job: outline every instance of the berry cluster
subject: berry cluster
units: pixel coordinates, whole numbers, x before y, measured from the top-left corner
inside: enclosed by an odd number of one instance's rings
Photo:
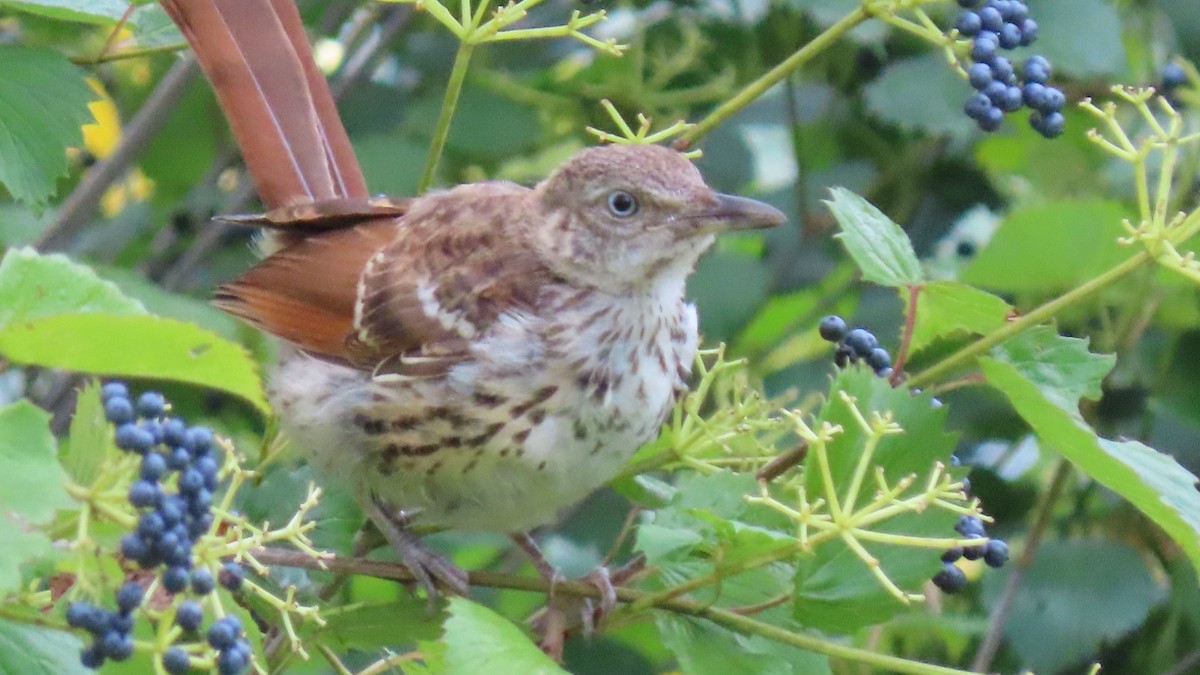
[[[134,643],[131,635],[134,624],[133,612],[141,605],[144,593],[142,587],[134,581],[128,581],[120,588],[116,597],[117,611],[110,611],[86,602],[74,602],[68,607],[66,618],[70,626],[86,630],[94,636],[94,641],[81,652],[81,662],[86,668],[98,668],[108,659],[123,661],[129,658],[134,650]]]
[[[982,558],[989,567],[1000,568],[1007,562],[1009,555],[1008,545],[1000,539],[990,538],[986,545],[963,547],[956,547],[945,552],[942,556],[943,567],[932,579],[933,583],[945,593],[952,594],[959,592],[965,587],[967,581],[964,572],[954,563],[961,558],[974,561]],[[979,538],[987,536],[983,522],[978,516],[962,515],[954,527],[957,533],[966,538]]]
[[[843,318],[833,315],[823,318],[819,325],[819,333],[823,339],[838,345],[834,358],[837,366],[841,368],[862,359],[878,376],[886,378],[892,376],[891,357],[888,351],[879,346],[877,338],[869,331],[864,328],[849,329]]]
[[[964,11],[959,15],[956,25],[959,34],[972,39],[971,58],[974,62],[967,70],[969,82],[976,91],[964,105],[964,111],[983,131],[995,131],[1002,125],[1005,115],[1027,107],[1033,111],[1030,117],[1031,126],[1047,139],[1061,135],[1065,127],[1065,119],[1061,112],[1066,101],[1064,92],[1046,83],[1052,73],[1049,61],[1038,54],[1026,59],[1019,77],[1011,61],[997,52],[1032,44],[1036,39],[1039,25],[1028,15],[1028,8],[1022,0],[987,0],[981,4],[981,0],[957,0]]]
[[[113,438],[120,449],[141,456],[139,478],[132,483],[127,500],[141,512],[135,531],[122,537],[119,547],[124,558],[150,570],[162,566],[161,587],[172,595],[189,589],[199,597],[212,593],[217,583],[234,592],[241,588],[244,578],[241,566],[232,561],[224,563],[216,580],[208,567],[192,565],[194,541],[209,532],[214,522],[212,506],[221,464],[211,430],[202,426],[189,427],[178,417],[167,417],[168,404],[160,392],[145,392],[133,402],[125,384],[110,381],[100,391],[106,418],[117,427]],[[122,660],[133,652],[131,612],[142,602],[142,588],[135,582],[126,583],[117,596],[118,612],[112,613],[80,601],[68,606],[68,623],[96,634],[97,642],[83,652],[81,660],[86,667],[98,668],[106,658]],[[243,671],[250,660],[250,648],[235,617],[227,616],[210,627],[209,642],[219,653],[216,666],[222,675],[235,675]],[[186,633],[197,633],[205,615],[199,601],[187,599],[177,605],[174,622]],[[162,655],[162,666],[169,673],[187,673],[192,665],[187,650],[172,647]]]

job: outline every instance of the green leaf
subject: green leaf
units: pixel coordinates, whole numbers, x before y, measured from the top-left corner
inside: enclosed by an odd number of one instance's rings
[[[124,16],[130,5],[126,0],[0,0],[0,6],[61,20],[107,25],[114,24]]]
[[[89,267],[71,261],[62,254],[41,255],[31,248],[21,248],[8,251],[0,263],[0,328],[10,323],[28,321],[58,314],[94,312],[103,312],[111,314],[140,314],[146,311],[139,301],[126,298],[115,285],[98,277]]]
[[[1038,436],[1096,481],[1125,498],[1164,530],[1187,554],[1196,568],[1200,571],[1200,493],[1196,489],[1197,478],[1170,457],[1136,441],[1117,442],[1101,438],[1080,417],[1077,404],[1078,396],[1095,396],[1100,373],[1111,366],[1111,360],[1096,356],[1091,360],[1080,360],[1077,339],[1056,349],[1013,349],[1008,342],[995,350],[992,358],[981,359],[981,365],[988,382],[1002,392]],[[1031,342],[1041,342],[1036,336]]]
[[[814,675],[830,672],[827,657],[771,642],[758,636],[744,636],[715,625],[708,621],[659,612],[656,616],[656,622],[664,644],[676,656],[681,671],[689,675]]]
[[[1024,332],[993,349],[991,356],[1011,365],[1046,394],[1050,401],[1064,410],[1077,412],[1079,399],[1098,400],[1102,393],[1100,384],[1116,363],[1115,355],[1092,354],[1088,349],[1089,340],[1060,336],[1051,326],[1039,326]]]
[[[67,477],[57,459],[54,438],[49,429],[50,415],[23,399],[0,409],[0,475],[7,478],[0,481],[0,541],[5,542],[0,548],[0,594],[21,586],[19,566],[23,561],[42,557],[50,552],[50,539],[35,526],[48,524],[58,509],[70,507],[73,503],[65,491]]]
[[[75,636],[69,633],[18,623],[0,617],[0,673],[28,675],[92,675],[95,671],[83,667],[78,657],[84,646]]]
[[[867,280],[883,286],[902,286],[919,283],[922,279],[922,270],[908,237],[899,226],[874,206],[858,195],[843,188],[831,188],[832,199],[825,202],[843,230],[834,237],[841,240]]]
[[[915,352],[928,345],[938,338],[959,333],[985,334],[1004,325],[1012,309],[1008,303],[989,293],[954,281],[938,281],[925,284],[920,288],[910,349]],[[909,292],[901,291],[902,299],[907,303],[910,297]]]
[[[305,641],[314,640],[340,651],[355,649],[367,650],[389,645],[417,640],[434,640],[439,636],[445,615],[440,613],[430,614],[426,601],[405,594],[395,601],[386,603],[362,604],[331,608],[321,611],[326,624],[306,633]]]
[[[1065,667],[1093,658],[1102,643],[1111,642],[1142,624],[1151,609],[1165,598],[1164,589],[1154,580],[1138,552],[1125,544],[1112,541],[1050,541],[1042,545],[1032,566],[1025,572],[1019,593],[1015,595],[1005,629],[1008,643],[1018,656],[1022,667],[1041,673],[1059,672]],[[993,609],[1001,594],[1011,567],[986,575],[984,581],[984,601]]]
[[[60,455],[60,462],[73,481],[82,485],[91,485],[98,474],[100,466],[107,460],[115,448],[112,442],[112,431],[106,418],[100,396],[100,384],[92,380],[79,391],[69,431],[69,444],[64,446]]]
[[[64,314],[21,323],[11,323],[0,328],[0,353],[11,360],[83,372],[173,380],[210,387],[237,395],[264,412],[268,410],[256,364],[243,347],[189,323],[145,315],[119,316],[104,314]]]
[[[452,598],[449,602],[451,616],[445,621],[446,664],[445,675],[475,675],[482,672],[491,675],[558,675],[567,673],[545,654],[516,626],[491,610],[464,598]]]
[[[0,44],[0,63],[4,64],[0,78],[0,153],[0,181],[16,200],[40,207],[55,192],[57,179],[66,174],[67,160],[64,148],[80,144],[82,140],[81,126],[92,119],[86,104],[97,97],[84,82],[82,71],[68,62],[63,55],[55,51]]]
[[[1080,201],[1075,200],[1040,204],[1014,211],[1006,217],[988,244],[962,272],[961,280],[970,284],[999,290],[1047,294],[1059,289],[1071,288],[1120,262],[1131,254],[1115,241],[1122,235],[1121,221],[1132,215],[1124,204],[1112,201]]]
[[[864,91],[864,100],[871,113],[906,130],[965,136],[975,130],[975,125],[963,112],[963,103],[972,92],[964,80],[955,73],[941,53],[931,51],[924,55],[890,64]]]
[[[946,408],[935,407],[929,394],[914,395],[904,389],[895,389],[865,369],[854,368],[839,372],[816,422],[842,425],[843,431],[827,447],[833,488],[843,503],[867,437],[838,393],[843,391],[856,398],[858,407],[869,420],[872,412],[890,411],[905,433],[881,438],[871,461],[881,468],[890,485],[911,474],[926,476],[938,460],[947,464],[957,438],[945,430]],[[849,634],[865,626],[882,622],[908,608],[881,585],[866,564],[839,539],[821,545],[798,565],[793,617],[804,625],[832,633]],[[902,590],[917,591],[940,567],[937,552],[909,547],[862,542],[884,571]],[[952,536],[956,515],[943,509],[929,509],[919,514],[904,514],[871,527],[874,531],[919,536]],[[806,461],[806,487],[810,498],[827,494],[826,487],[810,453]],[[869,499],[876,489],[870,473],[856,503],[860,504]]]

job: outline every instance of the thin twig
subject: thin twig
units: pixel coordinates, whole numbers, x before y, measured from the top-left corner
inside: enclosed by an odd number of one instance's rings
[[[1059,459],[1049,488],[1036,512],[1036,519],[1030,530],[1020,557],[1013,566],[1004,586],[1001,596],[989,618],[988,630],[972,662],[971,669],[976,672],[985,672],[990,665],[1002,640],[1004,627],[1025,573],[1033,564],[1042,538],[1052,519],[1053,509],[1071,474],[1071,464],[1065,459]]]
[[[198,71],[195,59],[188,55],[173,65],[125,128],[114,151],[93,165],[62,205],[55,221],[46,229],[34,244],[40,250],[63,250],[70,244],[72,238],[93,218],[106,191],[112,184],[125,175],[131,165],[141,154],[168,118],[168,113],[178,102],[191,79]]]

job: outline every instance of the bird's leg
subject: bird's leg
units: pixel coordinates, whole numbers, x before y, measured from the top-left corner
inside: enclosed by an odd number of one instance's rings
[[[612,578],[607,567],[600,566],[582,578],[596,587],[600,593],[599,606],[594,605],[591,598],[558,598],[554,592],[555,584],[564,578],[562,573],[548,561],[538,545],[527,532],[510,533],[510,538],[528,555],[537,572],[550,583],[545,614],[535,619],[535,625],[542,634],[541,648],[557,660],[561,660],[563,644],[567,632],[574,626],[581,626],[585,635],[593,633],[595,624],[615,608],[617,598]],[[577,614],[579,623],[566,621],[569,614]]]
[[[426,590],[432,603],[440,593],[439,584],[456,594],[466,596],[469,590],[469,580],[466,572],[452,563],[444,556],[426,546],[417,535],[408,530],[406,519],[388,506],[373,498],[367,505],[367,514],[396,552],[401,562],[409,568],[419,585]]]

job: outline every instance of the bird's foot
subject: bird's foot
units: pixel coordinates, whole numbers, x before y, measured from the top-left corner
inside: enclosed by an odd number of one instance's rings
[[[452,563],[443,555],[425,545],[418,536],[409,530],[405,519],[377,500],[372,500],[367,510],[369,517],[395,551],[403,564],[411,571],[418,585],[425,589],[432,607],[443,590],[465,597],[469,591],[469,577],[467,572]]]
[[[530,619],[533,629],[541,635],[540,647],[556,661],[561,661],[565,638],[578,629],[585,635],[592,634],[601,621],[615,608],[617,600],[616,586],[629,580],[644,568],[646,560],[640,555],[611,573],[606,566],[598,567],[580,579],[595,586],[599,593],[597,598],[573,596],[555,593],[555,586],[564,579],[560,571],[549,562],[530,535],[526,533],[514,533],[509,535],[517,545],[528,554],[536,570],[550,584],[546,607]]]

